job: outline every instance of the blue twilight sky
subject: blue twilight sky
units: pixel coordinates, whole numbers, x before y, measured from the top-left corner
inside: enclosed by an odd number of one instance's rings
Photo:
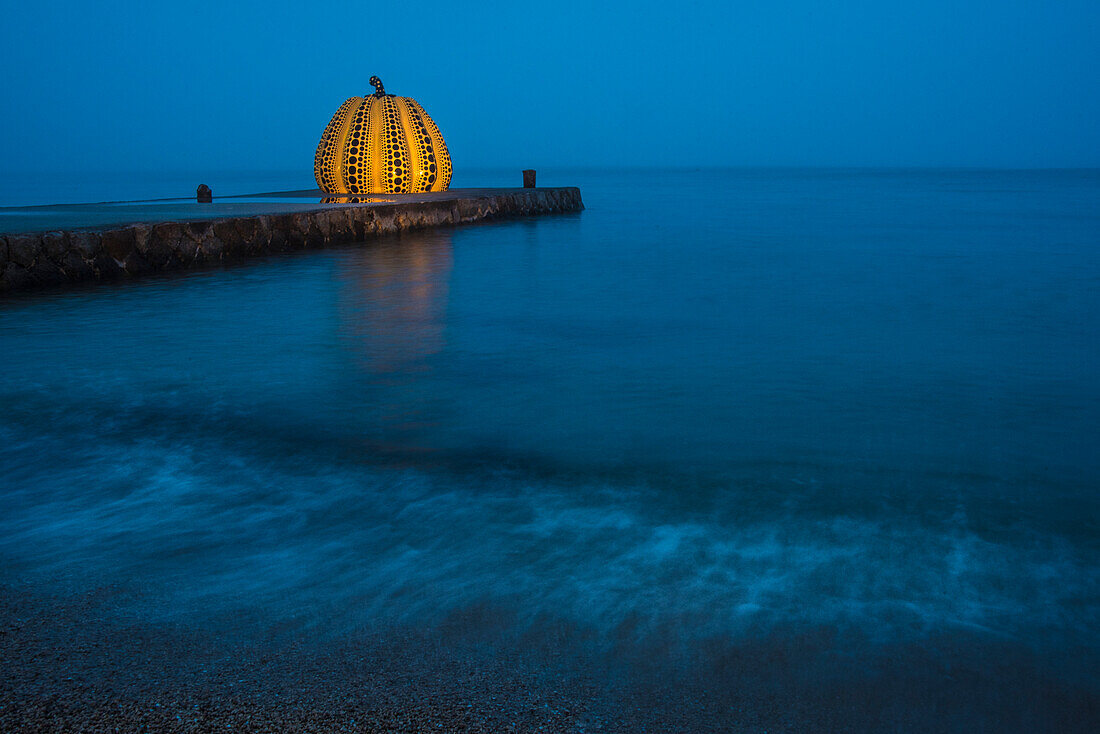
[[[54,171],[309,168],[320,131],[345,97],[371,91],[367,79],[378,73],[391,93],[416,97],[439,123],[458,166],[875,165],[1033,167],[1100,166],[1100,0],[854,0],[776,0],[673,2],[342,2],[1,2],[0,63],[3,73],[0,133],[0,176],[33,169]]]

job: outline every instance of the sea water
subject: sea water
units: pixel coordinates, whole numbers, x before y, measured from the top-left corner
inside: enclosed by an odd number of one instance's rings
[[[656,636],[697,662],[715,645],[820,630],[858,637],[865,649],[953,638],[1036,656],[1072,685],[1096,692],[1100,674],[1100,171],[699,170],[540,171],[540,184],[581,186],[585,212],[402,234],[368,243],[123,284],[9,297],[0,306],[0,583],[69,592],[104,584],[142,590],[120,614],[193,625],[290,623],[332,638],[365,624],[437,625],[469,608],[495,609],[517,630],[557,619],[612,656],[625,635],[641,644]],[[518,171],[457,174],[455,185],[514,185]],[[263,179],[270,189],[302,187],[291,175]]]

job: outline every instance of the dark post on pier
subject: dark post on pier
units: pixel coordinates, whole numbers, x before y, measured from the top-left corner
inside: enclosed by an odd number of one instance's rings
[[[526,169],[522,171],[523,177],[523,188],[535,188],[536,184],[536,171],[531,169]]]
[[[205,184],[201,184],[197,187],[196,194],[198,203],[212,203],[212,191],[210,187]]]

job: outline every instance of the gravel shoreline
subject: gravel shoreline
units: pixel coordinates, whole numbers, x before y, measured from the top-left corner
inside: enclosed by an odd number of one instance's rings
[[[176,626],[144,625],[111,618],[101,599],[92,597],[63,601],[21,596],[7,589],[0,597],[0,731],[333,732],[356,731],[402,732],[581,731],[619,728],[587,713],[583,701],[594,696],[580,681],[557,681],[560,685],[547,685],[540,671],[500,659],[494,664],[475,649],[444,650],[429,635],[410,630],[389,630],[385,635],[363,633],[338,645],[314,644],[308,634],[271,629],[268,641],[243,640],[231,633],[220,634]]]
[[[431,630],[393,626],[330,638],[290,625],[248,626],[249,632],[139,622],[118,612],[116,591],[104,590],[76,597],[53,598],[12,586],[0,588],[0,732],[589,732],[640,731],[950,731],[964,725],[970,731],[1096,731],[1100,726],[1100,694],[1094,684],[1068,682],[1009,647],[968,647],[950,639],[886,651],[872,667],[857,656],[845,668],[845,644],[828,633],[776,636],[740,645],[706,644],[686,675],[667,666],[667,650],[626,642],[608,655],[588,654],[583,632],[548,621],[537,633],[515,634],[497,611],[485,608]]]

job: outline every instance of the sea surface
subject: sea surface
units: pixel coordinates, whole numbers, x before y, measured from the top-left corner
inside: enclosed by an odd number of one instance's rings
[[[0,299],[0,585],[64,598],[101,588],[121,590],[109,611],[117,618],[256,638],[276,626],[320,646],[338,646],[362,628],[454,629],[514,654],[550,628],[574,666],[632,685],[708,694],[742,688],[782,709],[801,691],[842,688],[877,705],[870,729],[1085,730],[1100,718],[1100,171],[684,169],[539,171],[540,185],[578,185],[585,212],[437,230],[169,277]],[[227,177],[214,193],[303,188],[309,173]],[[518,170],[456,173],[455,186],[516,185]],[[69,201],[124,198],[88,180]],[[813,706],[798,721],[761,718],[775,729],[813,726]],[[902,700],[908,688],[930,691],[929,700]],[[8,194],[3,205],[40,203]]]

